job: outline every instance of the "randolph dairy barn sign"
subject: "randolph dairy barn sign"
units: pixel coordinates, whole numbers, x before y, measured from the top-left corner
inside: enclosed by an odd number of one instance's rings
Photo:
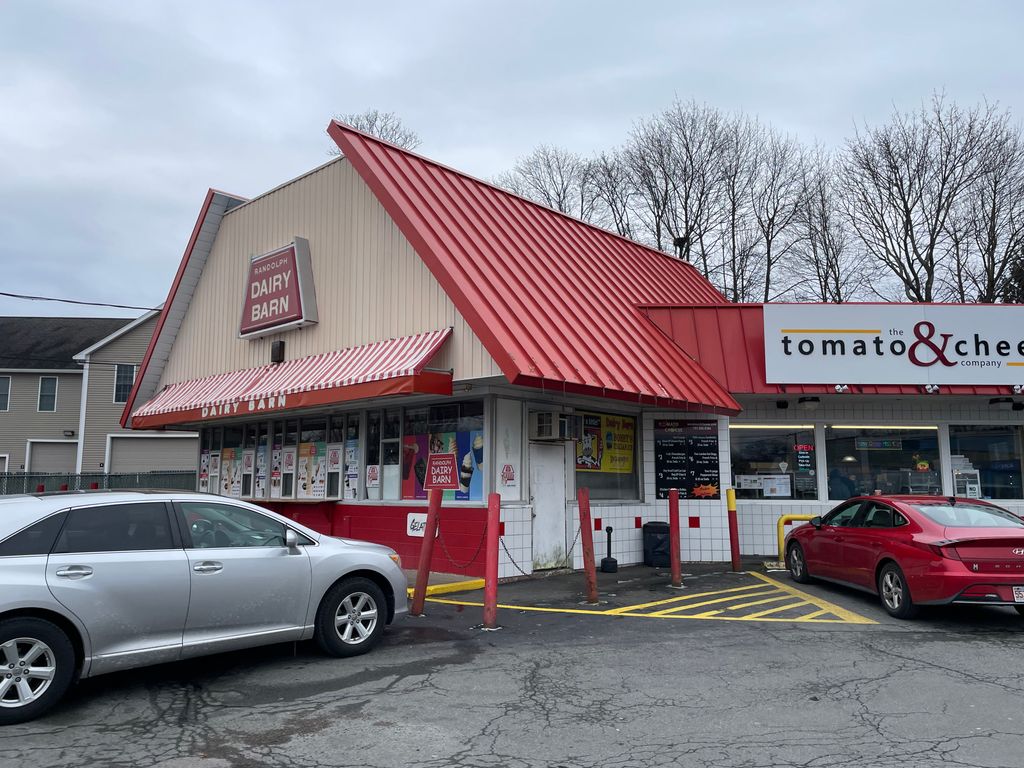
[[[764,313],[766,381],[770,383],[819,384],[920,384],[1001,385],[1024,384],[1024,307],[1007,305],[861,304],[827,305],[765,304]]]
[[[261,337],[267,334],[314,323],[318,320],[308,241],[297,237],[291,244],[268,253],[252,257],[247,274],[239,334],[245,338]]]

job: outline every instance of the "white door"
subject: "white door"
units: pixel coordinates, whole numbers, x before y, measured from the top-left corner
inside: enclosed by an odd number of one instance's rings
[[[563,444],[559,442],[550,443],[530,442],[529,452],[531,505],[533,509],[532,544],[534,570],[566,566],[566,483],[565,470],[566,452]]]

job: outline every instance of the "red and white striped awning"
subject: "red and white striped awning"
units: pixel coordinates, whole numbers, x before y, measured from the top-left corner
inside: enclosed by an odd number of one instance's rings
[[[167,387],[133,413],[131,421],[133,429],[149,428],[250,414],[279,411],[395,394],[451,394],[452,373],[425,370],[428,363],[452,333],[450,328],[320,354],[276,364],[271,364],[177,383]]]

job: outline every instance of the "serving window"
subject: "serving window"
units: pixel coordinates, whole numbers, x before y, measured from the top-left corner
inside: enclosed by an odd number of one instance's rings
[[[984,426],[951,425],[949,429],[951,454],[951,468],[955,494],[964,497],[990,499],[1022,499],[1022,427],[1014,425]]]
[[[814,500],[818,498],[815,438],[813,425],[730,425],[730,443],[733,484],[738,499],[785,499]]]
[[[940,494],[942,489],[939,461],[938,428],[934,426],[906,427],[826,425],[825,432],[828,490],[830,499],[846,499],[854,496],[879,492],[886,494]]]

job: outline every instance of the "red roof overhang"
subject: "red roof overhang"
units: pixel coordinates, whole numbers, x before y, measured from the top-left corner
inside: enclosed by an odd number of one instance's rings
[[[725,298],[689,264],[520,197],[333,121],[327,131],[406,237],[508,379],[513,384],[694,411],[729,414],[739,412],[739,405],[701,366],[652,326],[636,307],[646,303],[721,303]]]

